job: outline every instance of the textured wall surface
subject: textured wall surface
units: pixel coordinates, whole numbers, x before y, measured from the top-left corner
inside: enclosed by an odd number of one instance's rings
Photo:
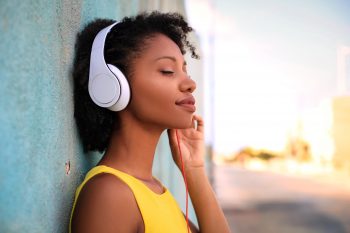
[[[84,154],[80,145],[73,116],[72,83],[70,73],[73,56],[75,35],[85,23],[96,17],[114,18],[119,19],[126,15],[131,15],[143,10],[159,9],[184,12],[184,1],[159,1],[111,0],[102,1],[82,0],[38,0],[34,1],[2,0],[0,8],[0,33],[1,37],[0,50],[0,127],[0,232],[26,232],[30,233],[51,232],[66,232],[73,197],[76,187],[82,180],[87,170],[94,166],[100,158],[100,154]],[[154,172],[170,189],[183,207],[185,195],[182,179],[172,163],[166,138],[163,136],[158,146]],[[68,162],[71,170],[66,170]]]

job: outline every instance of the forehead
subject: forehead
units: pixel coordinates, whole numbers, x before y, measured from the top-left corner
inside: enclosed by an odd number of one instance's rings
[[[146,45],[144,50],[141,55],[141,57],[148,58],[154,58],[162,56],[170,56],[174,57],[178,60],[183,61],[183,56],[180,49],[174,41],[173,41],[168,37],[162,34],[156,34],[150,38],[146,39]]]

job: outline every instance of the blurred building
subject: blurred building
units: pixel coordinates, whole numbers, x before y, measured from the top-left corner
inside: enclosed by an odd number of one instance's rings
[[[343,96],[341,97],[337,97],[332,100],[333,121],[332,128],[332,134],[334,145],[334,155],[333,160],[335,168],[347,171],[350,175],[350,96]]]
[[[332,97],[325,100],[317,107],[306,112],[303,117],[301,124],[301,136],[310,146],[313,162],[323,165],[330,165],[336,169],[350,174],[350,62],[350,47],[340,46],[337,53],[337,96]]]
[[[350,47],[346,46],[341,46],[338,48],[337,59],[337,84],[339,96],[332,99],[333,120],[332,135],[333,137],[335,150],[334,151],[334,157],[333,161],[336,168],[347,171],[350,175]]]

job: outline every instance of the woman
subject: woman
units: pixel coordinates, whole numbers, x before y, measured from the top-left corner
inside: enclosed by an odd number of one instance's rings
[[[148,233],[165,232],[187,232],[191,227],[191,232],[229,232],[228,226],[205,174],[203,155],[203,119],[195,114],[195,101],[192,95],[196,85],[186,72],[186,63],[183,56],[187,48],[192,53],[192,57],[198,58],[194,48],[187,39],[187,34],[192,30],[180,14],[147,13],[143,13],[134,17],[126,17],[117,24],[111,20],[96,20],[87,25],[77,37],[75,64],[73,72],[74,82],[75,117],[85,151],[97,150],[105,153],[100,162],[87,175],[83,183],[78,187],[71,217],[70,232],[77,233],[144,232]],[[160,136],[163,130],[167,130],[174,161],[179,168],[183,167],[183,172],[198,220],[199,229],[188,223],[169,191],[151,174],[155,150]],[[125,102],[119,106],[106,106],[96,98],[105,98],[112,84],[107,83],[99,86],[100,68],[98,51],[101,47],[98,43],[102,44],[102,56],[110,71],[119,74],[113,67],[120,70],[120,75],[124,74],[127,81],[121,79],[120,83],[126,82],[127,87],[120,88],[120,93],[126,93]]]

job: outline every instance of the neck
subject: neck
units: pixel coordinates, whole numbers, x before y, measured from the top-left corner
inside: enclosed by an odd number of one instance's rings
[[[155,151],[161,134],[164,129],[154,127],[141,122],[126,113],[122,113],[120,128],[118,129],[114,129],[107,149],[99,165],[106,165],[120,170],[140,179],[148,180],[152,180],[152,169]],[[129,115],[125,117],[122,115]]]

